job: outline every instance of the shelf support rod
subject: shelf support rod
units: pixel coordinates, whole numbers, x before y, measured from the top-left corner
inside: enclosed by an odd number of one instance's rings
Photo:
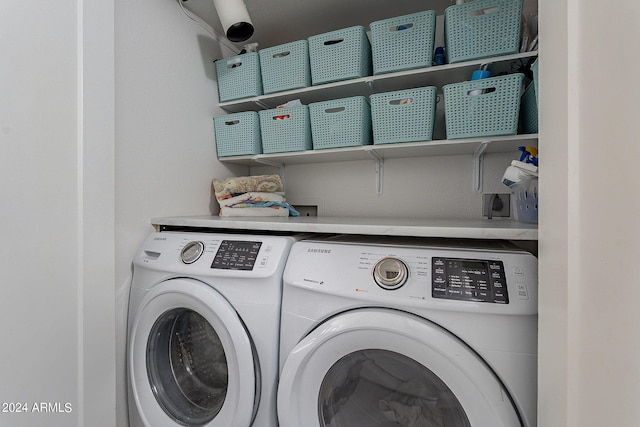
[[[383,193],[383,186],[384,164],[384,159],[373,149],[366,150],[376,162],[375,169],[376,191],[377,196],[381,196]]]
[[[483,171],[484,157],[486,149],[490,142],[491,141],[483,141],[476,149],[473,155],[473,191],[477,193],[482,193],[483,189]]]
[[[283,187],[283,192],[285,188],[285,165],[281,163],[276,162],[266,159],[259,157],[261,156],[256,156],[251,159],[257,163],[263,164],[269,166],[277,167],[279,170],[279,174],[281,178]]]
[[[256,99],[254,102],[257,106],[264,110],[271,109],[273,108],[267,104],[263,101],[259,99]]]

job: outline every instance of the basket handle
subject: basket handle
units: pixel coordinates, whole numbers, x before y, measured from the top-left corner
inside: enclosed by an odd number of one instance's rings
[[[227,69],[230,69],[239,67],[243,64],[241,59],[237,58],[227,61]]]
[[[398,106],[406,105],[414,102],[414,99],[409,97],[409,98],[394,99],[394,100],[389,101],[390,106],[391,105]]]
[[[325,41],[324,44],[326,46],[332,45],[340,43],[344,41],[344,38],[338,38],[340,39],[336,39]]]
[[[284,52],[278,53],[273,55],[274,60],[275,59],[284,57],[288,56],[291,52],[290,51],[286,51]]]
[[[467,91],[466,95],[469,96],[479,96],[489,94],[495,92],[496,92],[497,88],[495,87],[489,87],[491,88],[474,89]]]
[[[224,124],[228,126],[231,126],[236,125],[240,123],[240,120],[232,120],[228,121],[225,121]]]
[[[290,119],[292,117],[288,114],[284,115],[281,115],[273,116],[272,119],[275,120],[279,121],[282,120]]]
[[[474,9],[469,12],[470,17],[471,16],[479,16],[488,15],[496,13],[500,10],[500,6],[493,6],[491,7],[487,7],[478,9]]]
[[[409,24],[395,25],[390,27],[389,30],[391,32],[398,32],[410,29],[414,27],[414,24],[412,23],[407,23]]]
[[[338,113],[344,111],[345,109],[345,107],[335,107],[331,108],[325,109],[325,113],[330,113],[330,114],[334,113]]]

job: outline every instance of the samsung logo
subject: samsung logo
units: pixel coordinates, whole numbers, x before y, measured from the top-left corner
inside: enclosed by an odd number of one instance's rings
[[[332,252],[332,250],[330,249],[312,248],[308,248],[307,251],[309,253],[328,254]]]

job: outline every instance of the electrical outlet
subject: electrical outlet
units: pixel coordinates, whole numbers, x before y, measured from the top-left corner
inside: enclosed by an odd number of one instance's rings
[[[493,200],[493,208],[491,214],[492,217],[510,217],[510,193],[487,193],[482,195],[482,213],[483,217],[488,217],[489,209],[489,204],[492,200],[492,196],[496,196]]]
[[[297,204],[293,207],[299,212],[300,216],[317,216],[318,208],[318,206],[312,205],[299,205]]]

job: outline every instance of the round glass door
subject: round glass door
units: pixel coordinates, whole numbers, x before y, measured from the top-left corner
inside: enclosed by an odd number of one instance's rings
[[[157,403],[176,421],[185,425],[204,425],[213,419],[220,411],[226,398],[228,386],[228,366],[222,342],[213,328],[201,315],[189,309],[177,308],[166,312],[156,321],[151,330],[147,346],[147,372]]]
[[[370,427],[385,427],[390,425],[443,427],[447,426],[470,427],[466,414],[456,397],[446,384],[429,369],[412,359],[396,352],[377,349],[369,349],[353,352],[337,361],[328,371],[321,385],[319,395],[319,411],[321,427],[351,427],[357,425],[366,425]]]
[[[192,279],[172,279],[155,286],[146,293],[136,310],[130,334],[128,361],[130,383],[135,406],[144,425],[148,427],[228,427],[232,425],[250,425],[256,414],[260,398],[260,369],[256,351],[247,329],[235,310],[224,297],[208,285]]]

